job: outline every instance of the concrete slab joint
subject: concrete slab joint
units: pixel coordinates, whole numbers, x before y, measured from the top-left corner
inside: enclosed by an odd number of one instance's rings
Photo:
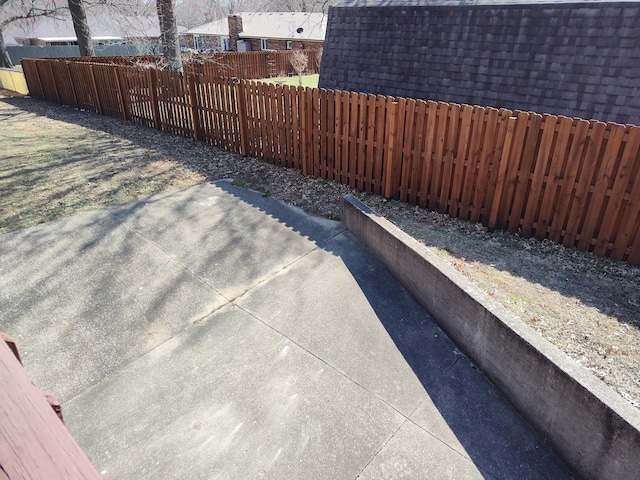
[[[348,195],[343,198],[342,222],[413,295],[452,340],[484,373],[579,477],[587,479],[607,479],[638,478],[640,470],[640,417],[637,411],[587,370],[556,349],[541,336],[477,288],[431,251],[352,196]]]

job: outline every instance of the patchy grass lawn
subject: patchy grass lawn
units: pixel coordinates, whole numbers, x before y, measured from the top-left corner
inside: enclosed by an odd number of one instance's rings
[[[90,129],[40,117],[35,114],[12,108],[6,103],[0,102],[0,233],[52,220],[60,216],[140,198],[167,189],[189,186],[204,181],[203,176],[187,169],[181,164],[104,132]]]
[[[297,75],[292,77],[282,77],[268,78],[257,80],[261,82],[281,84],[282,85],[299,86],[299,79]],[[319,74],[315,74],[311,75],[302,75],[302,87],[318,88]]]

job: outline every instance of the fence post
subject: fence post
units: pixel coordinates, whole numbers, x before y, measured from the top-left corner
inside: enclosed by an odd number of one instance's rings
[[[120,100],[120,107],[122,111],[123,117],[126,120],[130,120],[130,114],[127,107],[127,101],[124,95],[124,89],[123,87],[124,81],[122,77],[122,65],[118,65],[114,66],[115,70],[116,84]]]
[[[248,117],[246,97],[246,80],[239,80],[236,84],[236,94],[238,110],[238,116],[240,139],[241,154],[248,156],[249,154],[248,121]]]
[[[79,108],[79,104],[77,95],[75,87],[75,84],[72,72],[70,66],[70,62],[66,61],[68,62],[65,62],[70,81],[71,88],[75,103],[74,108],[78,109]]]
[[[299,124],[300,134],[299,139],[302,175],[308,175],[309,165],[308,167],[309,162],[308,145],[307,139],[309,134],[309,127],[307,124],[307,108],[311,108],[311,105],[307,105],[309,97],[308,93],[308,89],[298,87],[296,90],[296,94],[298,105],[298,110],[296,113],[299,119]]]
[[[387,126],[388,130],[385,172],[384,196],[390,199],[393,195],[393,177],[395,149],[397,126],[398,102],[394,101],[389,104]]]
[[[157,86],[156,69],[152,68],[148,70],[149,74],[150,84],[150,100],[153,118],[154,127],[157,129],[161,129],[161,125],[159,107],[157,93]]]
[[[511,146],[513,138],[513,134],[517,121],[517,117],[510,116],[507,121],[507,127],[502,154],[498,168],[498,174],[496,180],[495,191],[491,208],[488,226],[490,229],[494,229],[497,223],[499,214],[503,191],[505,186],[505,180],[508,167],[511,150]]]
[[[89,72],[90,76],[96,101],[96,106],[98,110],[98,113],[103,114],[103,111],[98,91],[96,80],[95,81],[94,67],[93,65],[89,65]]]
[[[54,91],[56,95],[56,100],[59,105],[61,105],[60,95],[59,94],[56,81],[56,75],[54,74],[52,64],[53,66],[53,60],[50,60],[46,63],[48,63],[51,77],[53,83]]]
[[[203,138],[201,126],[201,121],[199,113],[197,98],[197,87],[196,89],[197,78],[194,73],[185,73],[184,78],[187,85],[187,89],[189,97],[189,104],[191,116],[192,117],[193,133],[194,140],[201,141]]]
[[[51,101],[52,99],[48,97],[47,93],[44,86],[42,79],[46,77],[46,72],[40,70],[45,68],[47,64],[46,60],[42,59],[38,59],[37,63],[35,65],[38,77],[38,79],[41,88],[42,98],[47,101]]]

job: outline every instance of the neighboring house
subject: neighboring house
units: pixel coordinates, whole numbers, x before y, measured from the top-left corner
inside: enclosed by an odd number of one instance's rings
[[[323,47],[327,21],[327,15],[320,13],[290,12],[250,12],[230,15],[227,19],[218,20],[186,31],[184,38],[188,41],[188,46],[200,51],[212,50],[217,51],[245,51],[307,49],[317,49]]]
[[[88,21],[94,45],[127,44],[157,44],[160,35],[158,18],[153,16],[140,16],[112,15],[106,14],[92,15],[88,13]],[[43,46],[77,45],[77,39],[71,18],[56,19],[40,17],[25,22],[21,24],[11,25],[4,30],[5,40],[6,45]]]
[[[344,0],[341,4],[330,8],[326,40],[319,82],[321,88],[355,91],[377,94],[532,111],[624,123],[640,123],[640,1],[622,1],[468,0]]]

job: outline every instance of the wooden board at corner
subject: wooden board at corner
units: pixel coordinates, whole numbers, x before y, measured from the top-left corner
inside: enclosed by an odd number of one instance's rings
[[[16,357],[5,342],[0,339],[0,478],[28,480],[32,479],[103,480],[55,413],[41,392],[33,383]]]

